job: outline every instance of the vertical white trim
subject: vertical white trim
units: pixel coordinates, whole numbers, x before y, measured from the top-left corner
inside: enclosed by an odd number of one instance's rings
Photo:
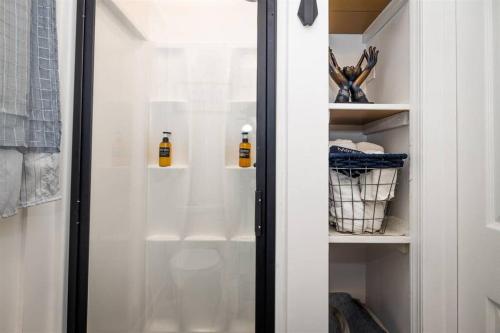
[[[422,102],[422,56],[422,1],[410,1],[410,83],[410,103],[411,107],[410,118],[410,157],[411,159],[410,168],[410,235],[412,236],[410,258],[410,272],[411,324],[410,328],[412,333],[422,332],[422,263],[421,248],[422,202],[421,198],[422,176],[421,158],[423,154],[422,151],[422,112],[421,108]]]
[[[419,113],[418,135],[421,145],[413,158],[419,158],[420,189],[419,224],[420,233],[416,235],[421,265],[420,280],[420,299],[421,323],[420,332],[457,332],[458,314],[458,295],[457,291],[458,283],[458,246],[457,161],[457,70],[456,1],[439,1],[415,0],[421,3],[421,68],[421,101]]]
[[[328,0],[317,0],[319,14],[312,26],[304,27],[297,16],[300,0],[280,0],[278,4],[278,76],[277,99],[278,103],[277,118],[278,129],[277,182],[278,193],[277,200],[277,232],[278,238],[277,263],[286,266],[277,269],[277,278],[286,279],[278,283],[277,292],[285,290],[286,294],[277,295],[277,300],[282,302],[277,311],[277,333],[326,333],[328,329],[328,202],[328,121],[329,117],[328,104]]]
[[[484,9],[484,62],[483,66],[484,84],[485,112],[485,124],[486,132],[485,153],[486,159],[485,163],[486,167],[486,183],[484,188],[486,201],[486,223],[495,223],[495,131],[494,98],[494,43],[493,24],[494,6],[493,1],[499,0],[485,0]]]
[[[287,121],[288,56],[288,17],[286,14],[288,11],[288,0],[277,0],[277,36],[276,93],[276,265],[275,272],[276,276],[275,295],[275,333],[283,333],[287,332],[287,264],[288,259],[287,252],[287,180],[288,175],[287,168],[287,143],[288,139],[287,126]]]

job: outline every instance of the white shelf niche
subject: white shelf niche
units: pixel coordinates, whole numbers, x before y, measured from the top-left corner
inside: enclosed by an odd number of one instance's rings
[[[159,145],[163,137],[163,131],[171,131],[172,155],[173,164],[185,165],[189,163],[189,146],[191,127],[191,116],[186,102],[181,100],[156,100],[150,102],[149,114],[148,163],[153,165],[158,163],[158,153]]]
[[[365,135],[372,134],[389,130],[409,125],[409,110],[410,108],[408,104],[358,104],[330,103],[330,130],[343,131],[358,131]]]

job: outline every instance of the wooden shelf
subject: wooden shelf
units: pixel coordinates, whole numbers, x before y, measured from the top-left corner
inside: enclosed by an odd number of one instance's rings
[[[400,10],[409,0],[329,0],[329,34],[363,34],[363,43],[367,44]]]
[[[401,232],[396,230],[392,230],[388,227],[385,234],[359,234],[361,235],[343,233],[337,232],[334,228],[330,227],[329,236],[329,242],[331,243],[344,244],[348,243],[353,244],[409,244],[411,240],[410,236],[406,235]]]
[[[390,0],[329,0],[329,6],[330,10],[329,15],[329,30],[331,34],[362,34],[372,23],[383,10],[390,2]]]
[[[345,103],[329,103],[330,117],[330,125],[349,125],[360,126],[395,115],[402,112],[410,110],[409,104],[367,104]]]

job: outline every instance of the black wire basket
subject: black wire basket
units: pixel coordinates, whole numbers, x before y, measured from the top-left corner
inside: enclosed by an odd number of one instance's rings
[[[338,232],[360,234],[368,233],[372,234],[377,233],[384,234],[387,226],[387,221],[386,217],[389,203],[395,196],[395,192],[399,170],[404,166],[404,160],[408,158],[407,154],[375,154],[330,152],[329,158],[330,172],[329,183],[330,195],[330,223]]]

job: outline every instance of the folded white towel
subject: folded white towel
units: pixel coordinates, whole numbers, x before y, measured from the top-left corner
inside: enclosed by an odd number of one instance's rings
[[[389,200],[394,198],[395,193],[395,189],[397,178],[397,169],[376,169],[360,176],[361,198],[365,201],[374,201]]]
[[[360,142],[356,144],[356,149],[365,153],[384,153],[384,148],[381,146],[373,143],[367,142]]]
[[[335,146],[333,145],[342,147],[356,150],[357,148],[356,144],[351,140],[341,139],[336,139],[338,140],[330,141],[329,143],[329,147],[333,146]]]
[[[349,177],[332,170],[330,172],[330,195],[331,199],[330,212],[334,221],[338,226],[338,230],[348,232],[359,233],[363,233],[363,222],[364,206],[361,198],[358,179]]]
[[[386,202],[364,202],[364,231],[369,232],[376,232],[380,230],[385,216],[385,212]]]
[[[360,176],[361,197],[365,201],[391,200],[394,196],[394,190],[397,179],[397,169],[376,169]],[[384,153],[384,149],[382,146],[368,142],[361,142],[356,145],[358,150],[368,154],[372,153],[377,154]]]

